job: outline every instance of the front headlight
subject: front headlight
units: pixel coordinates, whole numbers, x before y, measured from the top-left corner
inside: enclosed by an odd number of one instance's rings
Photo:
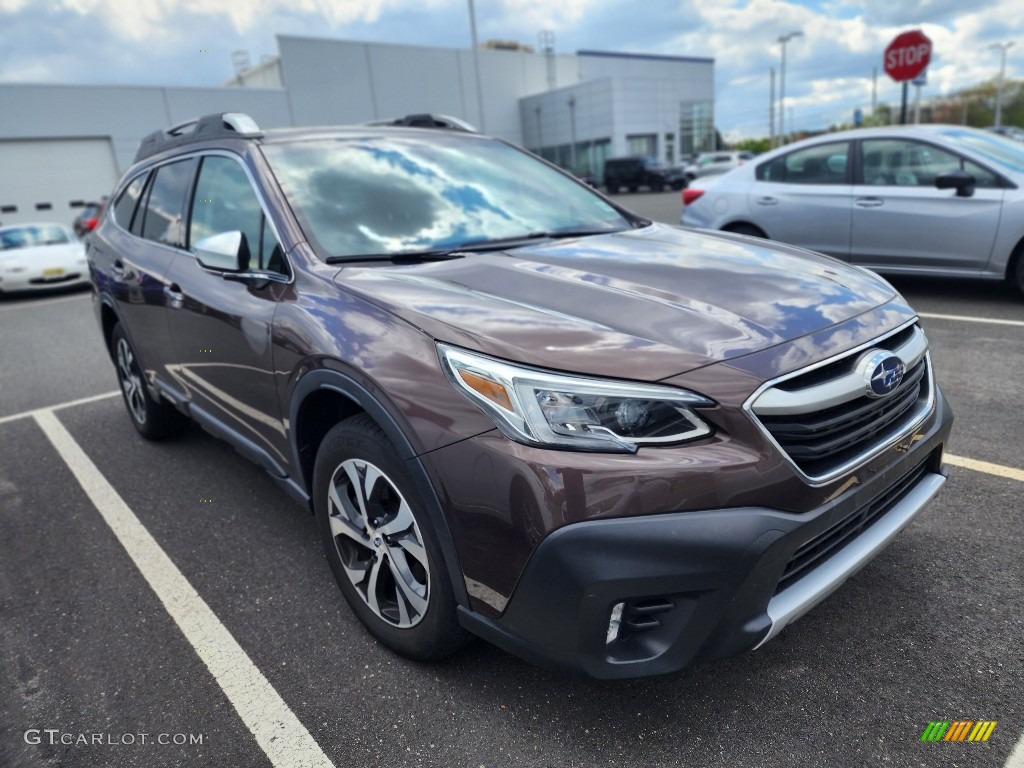
[[[698,439],[710,435],[713,429],[694,413],[693,408],[713,406],[714,402],[694,393],[665,386],[594,379],[553,373],[512,364],[439,343],[438,348],[443,370],[453,385],[494,420],[497,427],[511,439],[529,444],[580,450],[635,452],[640,445],[676,443]]]

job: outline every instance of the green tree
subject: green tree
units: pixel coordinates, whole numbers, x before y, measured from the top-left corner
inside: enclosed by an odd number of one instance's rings
[[[765,137],[754,139],[744,139],[733,144],[731,149],[739,151],[749,151],[757,154],[767,152],[771,147],[769,138]]]
[[[894,114],[893,109],[889,104],[883,102],[877,104],[873,114],[865,114],[862,121],[862,127],[883,126],[891,124],[894,120]],[[895,117],[898,121],[898,114]]]

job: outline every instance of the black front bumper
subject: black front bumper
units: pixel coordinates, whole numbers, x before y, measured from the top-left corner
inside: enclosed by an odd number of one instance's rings
[[[903,459],[810,513],[795,514],[764,508],[723,509],[582,522],[558,529],[541,542],[529,562],[502,616],[492,620],[462,608],[459,616],[465,627],[491,642],[534,663],[603,678],[625,678],[670,673],[696,662],[735,655],[765,642],[817,604],[873,557],[924,508],[946,480],[940,462],[953,417],[940,392],[929,431],[908,449]],[[617,606],[621,611],[617,629],[610,625]]]

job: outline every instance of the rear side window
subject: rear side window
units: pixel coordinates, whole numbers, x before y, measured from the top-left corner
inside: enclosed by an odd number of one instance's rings
[[[195,160],[191,158],[160,166],[157,170],[147,202],[141,235],[147,239],[177,247],[184,247],[184,208],[187,189],[191,181]]]
[[[756,170],[757,180],[796,184],[848,184],[846,172],[849,147],[849,142],[835,142],[817,145],[795,151],[759,165]]]
[[[113,207],[114,220],[125,229],[130,229],[134,213],[139,199],[142,193],[147,175],[143,174],[134,179],[122,193]]]

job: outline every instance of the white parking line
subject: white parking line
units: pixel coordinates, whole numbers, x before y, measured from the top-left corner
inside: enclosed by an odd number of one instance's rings
[[[929,313],[922,312],[917,314],[923,318],[955,321],[959,322],[982,323],[1012,326],[1024,327],[1024,321],[1002,319],[996,318],[987,318]]]
[[[0,424],[1,424],[33,416],[39,413],[53,411],[115,397],[121,393],[118,389],[113,391],[56,404],[36,409],[26,411],[2,417],[0,417]]]
[[[1004,768],[1024,768],[1024,733],[1022,733],[1020,738],[1004,766]]]
[[[953,465],[992,475],[1024,482],[1024,470],[1019,469],[944,453],[943,460]]]
[[[197,654],[208,669],[275,768],[333,768],[333,764],[288,706],[217,617],[51,411],[43,408],[31,414],[72,472],[92,503],[104,519]]]

